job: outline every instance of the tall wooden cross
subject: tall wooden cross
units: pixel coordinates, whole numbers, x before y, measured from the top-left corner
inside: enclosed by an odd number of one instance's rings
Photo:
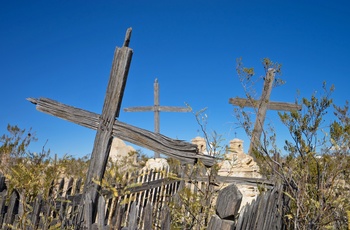
[[[189,112],[192,110],[189,108],[185,107],[165,106],[160,106],[159,103],[159,86],[158,81],[159,80],[155,79],[154,86],[154,105],[152,106],[142,106],[136,107],[124,108],[124,111],[129,112],[144,112],[153,111],[154,113],[154,129],[155,133],[160,133],[160,120],[159,116],[161,111],[166,112]],[[155,151],[154,155],[155,159],[160,157],[160,153]]]
[[[275,75],[275,69],[269,68],[265,78],[262,94],[260,100],[247,99],[239,98],[230,98],[229,101],[230,104],[237,105],[243,107],[253,107],[257,108],[257,112],[256,119],[254,127],[251,138],[250,146],[248,151],[249,155],[252,155],[254,149],[256,149],[259,145],[260,140],[263,128],[264,121],[266,116],[267,109],[273,110],[286,111],[301,110],[302,106],[297,104],[278,102],[270,102],[270,96],[273,86]]]
[[[124,43],[122,48],[116,47],[103,108],[101,115],[60,103],[51,99],[43,98],[36,99],[34,98],[26,98],[31,102],[36,105],[36,109],[49,114],[75,123],[89,128],[97,130],[90,162],[82,197],[82,203],[92,201],[92,219],[96,218],[96,213],[100,188],[97,182],[101,181],[105,171],[113,137],[115,136],[124,140],[149,149],[155,151],[161,152],[165,155],[179,159],[182,163],[189,164],[193,164],[200,159],[206,166],[211,167],[214,163],[214,159],[208,156],[198,155],[198,148],[193,144],[171,139],[165,136],[135,127],[116,120],[119,115],[122,100],[132,56],[133,50],[128,47],[131,35],[131,27],[126,32]],[[85,215],[83,215],[88,207],[83,204],[76,221],[76,225],[83,224],[85,218],[85,225],[88,225]]]

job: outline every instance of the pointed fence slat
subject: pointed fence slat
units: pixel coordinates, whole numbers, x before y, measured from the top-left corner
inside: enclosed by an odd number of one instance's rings
[[[2,225],[3,224],[6,207],[5,202],[6,204],[7,194],[7,190],[2,190],[4,191],[0,192],[0,229]]]
[[[6,189],[5,176],[3,176],[0,172],[0,192],[1,192]]]
[[[203,189],[207,182],[204,178],[198,177],[194,184],[184,177],[178,180],[170,176],[168,168],[160,170],[147,170],[132,174],[126,174],[124,180],[125,184],[118,185],[119,192],[119,197],[114,197],[112,193],[108,191],[102,191],[103,197],[99,196],[97,218],[92,218],[91,199],[86,199],[84,204],[87,208],[85,214],[85,221],[84,226],[91,229],[120,229],[123,227],[129,227],[129,222],[136,218],[136,225],[137,229],[166,229],[167,222],[163,222],[168,218],[165,210],[169,201],[180,203],[176,198],[181,183],[184,186],[192,186],[192,193],[197,187],[197,192]],[[81,180],[64,179],[51,183],[57,186],[52,188],[51,196],[43,201],[39,195],[33,205],[32,203],[33,210],[28,217],[33,225],[40,229],[48,229],[55,224],[62,223],[63,228],[74,225],[77,211],[80,206],[82,198],[82,193],[75,193],[78,189],[73,189]],[[252,205],[248,205],[242,210],[237,223],[237,229],[259,229],[258,226],[268,229],[275,225],[282,226],[283,222],[279,217],[282,213],[275,208],[277,205],[282,206],[283,199],[283,193],[279,191],[270,193],[269,197],[258,197],[256,201]],[[7,221],[6,224],[20,225],[21,216],[18,211],[18,197],[10,199],[13,202],[7,207],[5,201],[8,192],[5,189],[0,195],[0,210],[2,210],[0,217],[1,223]],[[137,206],[137,213],[132,212],[133,206]],[[49,222],[50,218],[54,218],[54,221]],[[62,181],[68,181],[65,186]],[[250,178],[246,181],[253,183]],[[128,188],[127,185],[135,185]],[[242,183],[242,179],[237,181]],[[264,180],[260,182],[264,185]],[[15,191],[11,196],[15,196]],[[57,215],[57,209],[60,215]],[[4,229],[4,225],[0,225]]]
[[[144,210],[143,215],[144,213],[143,221],[144,225],[143,229],[153,229],[152,222],[153,224],[152,218],[153,220],[152,209],[152,204],[149,202],[148,202],[145,207]]]
[[[136,202],[132,202],[134,203],[131,205],[128,224],[128,230],[136,230],[137,228],[137,222],[138,214],[137,216],[138,212],[139,206],[136,205]]]
[[[102,197],[104,196],[99,196],[98,203],[98,228],[102,230],[103,228],[104,230],[105,222],[105,209],[106,203],[104,198]]]
[[[16,214],[18,213],[19,203],[20,196],[18,192],[15,190],[14,190],[11,195],[8,208],[5,219],[4,224],[7,225],[11,225],[14,223]],[[5,227],[4,229],[10,229],[9,227]]]

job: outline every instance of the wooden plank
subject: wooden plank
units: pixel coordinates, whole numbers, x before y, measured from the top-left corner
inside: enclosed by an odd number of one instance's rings
[[[162,187],[173,183],[176,183],[180,180],[168,178],[163,178],[153,181],[145,182],[138,186],[126,189],[128,191],[130,191],[130,193],[135,193],[144,191],[153,189],[154,188]]]
[[[136,107],[124,108],[125,113],[126,112],[153,112],[154,106],[138,106],[140,107]]]
[[[20,199],[19,193],[15,190],[13,190],[13,191],[10,198],[8,207],[5,220],[4,221],[5,225],[11,225],[14,223],[16,214],[18,213],[19,203],[19,197]],[[10,229],[7,227],[5,227],[5,229]]]
[[[184,107],[172,106],[159,106],[159,111],[164,112],[191,112],[191,109],[189,108]]]
[[[120,48],[116,48],[113,62],[104,103],[101,116],[99,116],[99,124],[96,135],[88,171],[83,192],[83,194],[90,194],[93,204],[93,218],[96,214],[96,205],[98,197],[98,192],[100,188],[98,184],[93,182],[92,180],[101,181],[105,171],[108,159],[113,138],[112,133],[115,119],[119,114],[124,91],[133,52],[131,48],[125,47]],[[126,34],[130,36],[130,32]]]
[[[153,229],[152,222],[153,224],[152,216],[153,218],[152,208],[152,204],[149,202],[148,201],[145,207],[143,215],[144,215],[143,220],[144,224],[144,228],[142,229]]]
[[[137,229],[137,225],[138,211],[139,207],[140,206],[136,205],[136,202],[133,202],[131,206],[130,212],[129,214],[128,229],[131,230],[135,230]]]
[[[92,219],[93,217],[93,212],[92,201],[89,193],[87,193],[84,200],[84,208],[83,210],[84,214],[84,218],[85,224],[84,224],[86,229],[90,230],[93,223]],[[74,227],[79,227],[77,226],[76,226]]]
[[[215,183],[224,183],[228,184],[231,183],[240,184],[253,185],[257,185],[257,184],[265,186],[268,188],[271,188],[275,185],[272,182],[264,178],[255,178],[243,177],[223,176],[218,175],[218,176],[215,177]],[[201,181],[206,182],[208,181],[208,177],[204,176],[193,176],[192,174],[191,178],[185,176],[182,179],[184,182],[191,183],[194,181]]]
[[[267,107],[268,110],[288,111],[290,111],[294,110],[299,111],[302,109],[302,105],[295,104],[282,102],[268,102]],[[247,99],[240,98],[236,97],[238,98],[231,98],[229,99],[229,103],[232,104],[237,105],[241,107],[257,107],[259,100]]]
[[[158,109],[158,111],[163,112],[190,112],[191,110],[190,108],[174,106],[159,106]],[[124,111],[127,112],[154,112],[154,106],[137,106],[139,107],[135,107],[125,108]]]
[[[173,157],[180,160],[184,164],[193,164],[200,159],[205,166],[211,167],[214,163],[215,158],[208,156],[197,154],[198,150],[196,145],[182,141],[172,139],[163,135],[154,133],[119,121],[115,119],[112,134],[115,136],[125,141],[147,148],[156,152],[160,152],[170,157]],[[92,129],[97,129],[99,122],[99,115],[82,109],[77,108],[46,98],[41,98],[37,99],[33,98],[27,98],[27,100],[36,105],[37,110],[86,127]]]
[[[40,195],[38,195],[35,200],[35,202],[33,206],[33,211],[31,215],[31,221],[32,227],[33,229],[37,229],[38,225],[39,225],[41,210],[43,202],[42,196]]]
[[[0,229],[2,225],[3,224],[4,216],[6,208],[7,191],[8,190],[4,190],[0,192]]]
[[[254,127],[252,134],[250,147],[249,150],[249,154],[252,155],[254,149],[258,147],[263,128],[264,121],[266,116],[267,108],[267,104],[268,104],[273,85],[275,74],[275,70],[273,69],[269,69],[267,73],[265,78],[263,90],[258,106],[258,110]]]
[[[162,206],[161,213],[161,218],[162,216],[161,225],[161,230],[168,230],[172,229],[169,227],[171,226],[170,223],[170,210],[168,206],[166,204],[163,208]]]
[[[104,229],[105,223],[105,209],[106,203],[104,198],[102,197],[104,196],[99,196],[98,205],[98,219],[97,224],[99,229],[102,230]]]
[[[116,215],[115,215],[116,217],[114,225],[115,229],[119,229],[121,228],[122,220],[123,215],[125,206],[120,204],[120,202],[117,202],[116,209]]]
[[[0,173],[0,192],[4,191],[6,188],[6,182],[5,184],[6,179],[5,176]]]
[[[160,131],[160,126],[159,121],[160,123],[159,116],[159,86],[157,78],[154,83],[154,127],[155,133],[159,133]],[[155,153],[155,158],[159,158],[160,157],[159,153]]]

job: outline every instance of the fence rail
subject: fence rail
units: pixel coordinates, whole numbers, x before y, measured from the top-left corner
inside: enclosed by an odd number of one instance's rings
[[[85,212],[83,213],[85,222],[74,228],[78,229],[170,229],[170,216],[169,201],[182,205],[177,192],[186,187],[196,196],[204,190],[209,188],[211,192],[220,190],[220,183],[228,184],[233,183],[237,184],[242,183],[265,185],[267,189],[275,187],[271,183],[263,179],[227,177],[216,176],[216,182],[210,181],[208,177],[200,176],[190,178],[183,174],[180,178],[170,173],[169,168],[160,170],[149,170],[132,173],[126,173],[121,181],[115,181],[111,188],[102,190],[99,197],[97,214],[95,220],[93,218],[92,208],[84,208]],[[72,228],[78,218],[77,214],[82,212],[82,202],[85,207],[92,207],[92,199],[87,196],[83,202],[82,190],[83,184],[81,179],[65,178],[53,182],[49,194],[38,195],[32,202],[24,203],[24,196],[18,191],[14,190],[10,192],[6,189],[5,177],[0,175],[0,229],[48,229],[53,226],[63,229]],[[273,222],[281,224],[282,217],[276,207],[281,206],[282,192],[274,189],[258,199],[250,205],[246,206],[235,223],[236,229],[254,229],[252,222],[260,222],[264,219],[270,220],[266,225],[273,226]],[[183,216],[184,220],[182,224],[186,227],[186,217],[190,217],[192,213],[184,211]],[[204,217],[200,215],[195,217],[200,224]],[[275,216],[275,220],[266,217],[263,213]]]

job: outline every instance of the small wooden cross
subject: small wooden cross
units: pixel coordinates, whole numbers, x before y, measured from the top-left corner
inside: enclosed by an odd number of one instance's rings
[[[155,133],[160,133],[160,121],[159,116],[161,111],[166,112],[190,112],[191,110],[192,109],[186,107],[166,106],[160,106],[159,103],[159,86],[158,81],[159,80],[155,79],[154,86],[154,105],[152,106],[142,106],[136,107],[124,108],[125,113],[126,112],[142,112],[153,111],[154,113],[154,129]],[[155,152],[154,155],[155,158],[159,158],[161,153]]]
[[[257,112],[256,119],[254,127],[252,134],[250,145],[248,152],[251,156],[253,152],[253,148],[257,148],[259,144],[263,128],[264,121],[266,116],[267,109],[274,110],[286,111],[301,110],[302,106],[297,104],[278,102],[270,102],[270,96],[272,89],[275,76],[275,69],[271,68],[267,72],[264,83],[263,90],[260,100],[256,100],[239,98],[230,98],[229,101],[230,104],[237,105],[241,107],[253,107],[257,108]]]

